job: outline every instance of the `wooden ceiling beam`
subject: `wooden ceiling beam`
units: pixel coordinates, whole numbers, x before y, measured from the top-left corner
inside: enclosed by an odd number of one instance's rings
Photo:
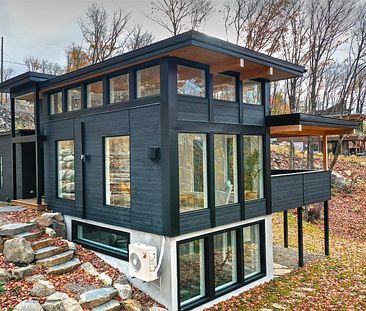
[[[245,68],[241,71],[240,75],[240,79],[243,80],[248,80],[258,78],[267,78],[273,76],[273,67],[264,67],[262,66],[258,68],[254,68],[250,70],[245,70]]]

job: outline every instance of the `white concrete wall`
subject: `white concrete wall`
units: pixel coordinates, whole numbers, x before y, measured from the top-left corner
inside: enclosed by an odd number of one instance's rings
[[[162,264],[163,271],[160,279],[154,282],[146,283],[136,279],[130,279],[131,283],[135,286],[148,294],[153,298],[167,307],[171,311],[179,310],[178,301],[177,267],[176,248],[177,241],[188,239],[194,237],[258,221],[265,220],[266,236],[266,267],[267,273],[266,277],[227,294],[195,309],[196,310],[202,310],[219,302],[227,299],[261,283],[268,281],[273,278],[273,263],[272,228],[272,215],[263,217],[259,217],[218,227],[187,234],[172,238],[166,238],[164,253]],[[161,250],[162,236],[115,226],[65,215],[65,220],[67,228],[67,237],[71,240],[71,219],[79,221],[130,233],[130,239],[131,243],[139,242],[157,247],[159,256]],[[98,256],[128,276],[128,262],[101,253],[97,253]]]

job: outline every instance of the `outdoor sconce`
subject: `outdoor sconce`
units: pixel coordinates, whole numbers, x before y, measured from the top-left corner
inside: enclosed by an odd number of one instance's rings
[[[88,159],[88,155],[86,154],[81,154],[80,158],[81,160],[81,161],[85,163]]]
[[[152,160],[159,160],[160,158],[160,148],[155,146],[151,146],[153,147],[149,147],[148,152],[148,158]]]

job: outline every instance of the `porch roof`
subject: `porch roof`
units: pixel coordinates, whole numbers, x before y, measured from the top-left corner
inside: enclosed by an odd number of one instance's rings
[[[42,73],[34,72],[29,71],[9,79],[1,83],[0,84],[0,91],[4,93],[10,93],[12,89],[16,89],[18,87],[26,88],[29,87],[29,88],[35,85],[36,83],[45,81],[54,77],[56,76],[47,74]]]

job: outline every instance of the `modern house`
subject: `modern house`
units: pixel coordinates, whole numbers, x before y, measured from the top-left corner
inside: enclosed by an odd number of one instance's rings
[[[144,265],[129,254],[129,245],[140,243],[156,247],[161,264],[152,263],[152,270],[158,268],[156,281],[144,282],[135,277],[132,282],[171,310],[188,310],[210,305],[273,278],[272,233],[271,214],[317,202],[324,202],[326,216],[331,195],[330,171],[290,171],[270,172],[270,137],[337,134],[353,132],[358,125],[354,122],[299,114],[283,116],[270,116],[270,82],[298,77],[304,73],[303,67],[270,57],[194,31],[190,31],[179,35],[61,76],[52,76],[30,72],[15,77],[0,84],[0,91],[11,94],[12,131],[0,137],[1,200],[10,199],[30,204],[28,199],[33,198],[36,205],[47,204],[47,208],[64,213],[69,238],[98,252],[106,260],[129,274],[128,264]],[[299,264],[303,264],[301,243],[299,249]],[[327,216],[325,238],[328,242]],[[299,237],[302,230],[300,216]]]

